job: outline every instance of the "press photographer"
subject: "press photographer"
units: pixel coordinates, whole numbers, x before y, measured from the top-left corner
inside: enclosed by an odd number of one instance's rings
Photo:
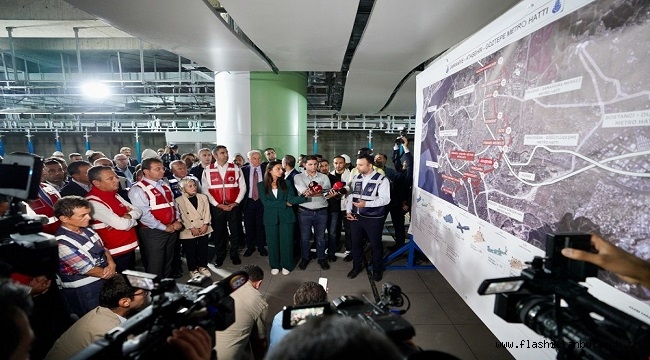
[[[422,359],[435,358],[444,360],[457,358],[451,355],[436,351],[421,349],[410,340],[416,335],[412,325],[397,314],[404,314],[410,307],[410,301],[406,295],[402,293],[400,287],[388,282],[383,284],[381,294],[375,294],[376,304],[356,297],[345,295],[335,299],[330,303],[316,301],[326,299],[325,290],[318,284],[308,281],[300,287],[294,296],[294,306],[284,306],[283,311],[279,314],[283,330],[275,334],[282,339],[272,347],[266,359],[378,359]],[[272,327],[272,342],[275,333]],[[275,319],[274,327],[278,325]]]
[[[138,292],[151,292],[152,304],[116,327],[108,331],[103,337],[72,357],[76,360],[91,359],[135,359],[178,358],[204,358],[206,348],[209,344],[209,354],[214,346],[214,334],[216,330],[224,330],[234,322],[235,303],[229,294],[248,283],[248,275],[244,272],[237,272],[218,282],[206,287],[200,287],[211,283],[209,279],[201,275],[191,278],[188,285],[174,283],[174,279],[162,279],[156,275],[125,270],[124,274],[134,288],[141,289],[131,294],[134,299]],[[204,334],[212,334],[208,345],[205,340]],[[131,300],[120,298],[124,303]]]
[[[566,234],[547,234],[546,258],[535,257],[528,268],[517,277],[484,280],[478,291],[481,295],[496,294],[494,313],[506,321],[512,323],[523,323],[537,333],[551,340],[552,347],[558,351],[557,359],[647,359],[650,354],[650,325],[600,301],[588,293],[587,288],[579,284],[589,277],[596,275],[597,269],[593,264],[569,259],[562,254],[606,264],[603,260],[611,258],[613,265],[607,263],[611,269],[624,270],[623,275],[643,284],[649,272],[647,263],[630,255],[604,243],[602,239],[586,234],[570,233]],[[599,254],[590,254],[592,242]],[[562,307],[562,301],[569,305]]]

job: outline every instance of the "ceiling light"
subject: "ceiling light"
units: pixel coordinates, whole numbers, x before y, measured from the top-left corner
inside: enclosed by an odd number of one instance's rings
[[[82,85],[81,88],[82,94],[88,97],[98,99],[103,99],[109,97],[111,92],[109,88],[105,84],[97,82],[89,82]]]

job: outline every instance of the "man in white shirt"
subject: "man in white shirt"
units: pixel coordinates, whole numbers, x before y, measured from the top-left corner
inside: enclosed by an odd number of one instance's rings
[[[235,266],[241,264],[238,250],[239,228],[238,223],[242,220],[238,206],[242,201],[246,193],[246,184],[239,167],[227,161],[229,157],[227,148],[219,144],[213,151],[213,155],[216,161],[203,170],[201,183],[202,193],[206,194],[211,205],[211,210],[213,234],[216,250],[216,259],[214,265],[218,267],[222,266],[226,255],[228,240],[230,240],[230,259]],[[227,232],[230,228],[230,236]]]
[[[365,237],[369,241],[372,250],[373,280],[378,281],[382,280],[383,268],[383,255],[382,234],[385,218],[386,207],[390,202],[390,182],[385,176],[378,173],[373,167],[373,157],[369,155],[359,155],[357,161],[357,169],[359,174],[352,179],[350,187],[352,192],[348,195],[346,206],[346,217],[350,221],[352,245],[353,269],[347,274],[348,278],[354,278],[362,271],[363,243]]]

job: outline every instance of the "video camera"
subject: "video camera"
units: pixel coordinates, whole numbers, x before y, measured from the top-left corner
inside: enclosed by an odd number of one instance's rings
[[[36,199],[40,188],[40,181],[44,163],[40,157],[29,154],[8,154],[0,165],[0,195],[4,196],[9,203],[9,209],[6,214],[0,214],[0,260],[10,265],[14,271],[30,276],[47,275],[52,275],[58,270],[58,252],[55,240],[53,236],[40,232],[43,224],[47,224],[48,219],[44,217],[26,215],[28,209],[21,209],[23,200]]]
[[[127,270],[123,272],[133,287],[151,291],[153,303],[117,327],[107,332],[105,336],[71,358],[75,360],[94,359],[141,359],[182,358],[174,350],[168,346],[166,340],[173,330],[183,326],[201,326],[213,337],[215,331],[226,330],[235,320],[235,301],[228,295],[248,282],[248,274],[241,270],[214,284],[206,276],[198,275],[189,280],[187,285],[175,283],[173,279],[162,279],[157,275]]]
[[[558,352],[557,359],[648,359],[650,352],[650,325],[600,301],[588,293],[587,288],[579,284],[589,277],[596,276],[598,268],[593,264],[569,259],[561,255],[561,249],[567,247],[584,250],[591,250],[591,235],[582,233],[547,234],[546,258],[535,257],[529,267],[517,277],[490,279],[483,281],[478,290],[481,295],[496,294],[494,313],[506,321],[512,323],[523,323],[538,334],[549,338]],[[561,300],[567,303],[568,307],[561,306]]]
[[[401,138],[406,136],[406,133],[403,129],[401,132],[400,130],[399,136],[396,138],[395,143],[395,144],[399,145],[403,145],[404,144],[404,140]]]
[[[326,315],[339,315],[357,319],[372,329],[383,333],[397,345],[405,355],[420,351],[411,347],[406,348],[403,342],[415,337],[415,331],[413,326],[399,315],[404,313],[408,310],[396,311],[390,307],[404,307],[404,298],[409,299],[401,291],[400,287],[388,282],[383,285],[381,299],[375,304],[354,296],[345,295],[335,299],[330,304],[329,302],[292,306],[285,306],[282,313],[283,319],[282,325],[284,329],[290,329],[303,324],[311,318]]]

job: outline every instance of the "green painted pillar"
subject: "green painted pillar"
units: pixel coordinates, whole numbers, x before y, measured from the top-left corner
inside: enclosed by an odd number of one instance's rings
[[[307,86],[307,74],[303,72],[281,72],[277,74],[270,72],[250,72],[250,89],[251,145],[253,149],[263,150],[268,147],[274,148],[279,158],[287,154],[293,155],[297,158],[301,154],[306,153],[307,145],[307,102],[306,98]]]

